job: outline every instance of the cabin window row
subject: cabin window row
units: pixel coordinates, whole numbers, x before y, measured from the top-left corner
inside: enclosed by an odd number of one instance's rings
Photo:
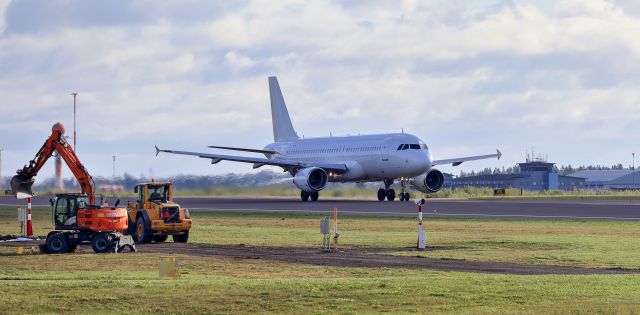
[[[288,155],[307,154],[319,154],[328,153],[351,152],[368,152],[377,151],[381,150],[381,146],[369,146],[367,147],[361,147],[341,148],[337,148],[315,149],[304,149],[288,150],[287,153]]]

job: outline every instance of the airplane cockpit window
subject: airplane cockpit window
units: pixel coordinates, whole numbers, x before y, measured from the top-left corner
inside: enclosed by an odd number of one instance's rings
[[[420,150],[420,145],[416,144],[410,144],[410,149],[415,149]]]
[[[396,149],[398,150],[402,150],[402,148],[404,145],[405,144],[400,144],[398,148]]]
[[[406,150],[410,147],[409,146],[408,144],[404,144],[402,150]]]

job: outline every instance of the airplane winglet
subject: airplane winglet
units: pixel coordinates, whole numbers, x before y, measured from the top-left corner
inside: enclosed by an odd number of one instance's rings
[[[159,152],[161,151],[156,144],[155,148],[156,152],[156,156],[158,156]]]
[[[501,158],[502,154],[500,150],[496,149],[498,156],[497,155],[498,160]]]

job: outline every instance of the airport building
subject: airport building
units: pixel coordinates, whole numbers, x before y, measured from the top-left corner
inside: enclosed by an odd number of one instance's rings
[[[449,175],[446,179],[444,187],[453,189],[462,188],[469,186],[474,187],[486,187],[494,189],[521,188],[527,191],[564,190],[585,189],[586,183],[585,178],[572,175],[568,176],[558,174],[554,169],[555,163],[549,163],[545,161],[526,161],[528,162],[518,164],[520,172],[511,174],[492,174],[453,178]]]
[[[585,189],[592,190],[623,190],[640,189],[640,172],[631,170],[583,170],[569,174],[570,176],[584,178],[585,180]]]

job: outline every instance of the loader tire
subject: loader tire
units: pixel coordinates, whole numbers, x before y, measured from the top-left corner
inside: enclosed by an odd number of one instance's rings
[[[189,235],[189,231],[187,231],[183,234],[177,235],[173,235],[173,241],[176,243],[185,243],[188,241]]]
[[[152,240],[158,243],[165,242],[167,240],[168,236],[169,235],[154,235]]]
[[[135,235],[138,243],[150,243],[152,240],[153,236],[152,231],[150,226],[150,222],[146,221],[143,216],[139,216],[136,221],[136,231]]]

